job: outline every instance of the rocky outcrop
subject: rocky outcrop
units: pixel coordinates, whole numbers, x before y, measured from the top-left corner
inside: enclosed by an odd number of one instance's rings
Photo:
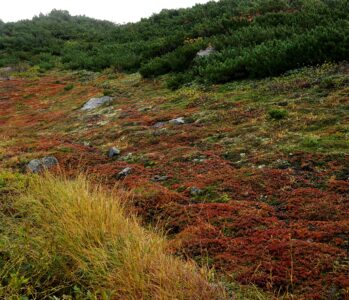
[[[121,152],[120,149],[119,149],[115,147],[111,147],[108,152],[108,157],[111,158],[119,156]]]
[[[11,79],[10,76],[13,71],[14,73],[14,69],[11,67],[2,67],[4,68],[0,68],[0,80],[4,81],[5,80],[9,80]]]
[[[209,56],[217,51],[212,47],[210,46],[203,50],[201,50],[197,53],[197,57],[205,57]]]
[[[87,110],[91,110],[101,106],[102,105],[110,102],[114,99],[112,97],[108,96],[102,96],[104,97],[96,98],[92,98],[84,104],[81,110],[85,111]]]
[[[57,165],[58,165],[58,161],[56,157],[52,156],[47,156],[49,157],[43,157],[45,158],[31,160],[27,165],[28,172],[29,171],[35,173],[39,173],[43,171],[51,168]]]
[[[161,121],[157,122],[152,126],[155,128],[161,128],[167,125],[167,124],[178,125],[182,125],[186,123],[185,119],[183,118],[185,117],[177,117],[179,118],[172,119],[168,121]]]
[[[117,180],[118,179],[122,179],[126,177],[127,176],[132,173],[133,169],[129,167],[127,167],[125,168],[116,175]]]
[[[185,121],[183,117],[178,117],[180,118],[176,118],[169,121],[169,124],[178,125],[186,124],[185,123]]]

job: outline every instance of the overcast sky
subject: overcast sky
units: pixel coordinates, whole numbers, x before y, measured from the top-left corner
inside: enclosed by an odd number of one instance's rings
[[[35,15],[42,13],[46,14],[53,9],[59,9],[68,10],[73,15],[84,15],[98,19],[108,20],[116,23],[133,22],[140,20],[140,18],[149,16],[154,13],[161,11],[163,9],[191,7],[197,3],[205,3],[209,0],[0,0],[0,19],[6,22],[15,21],[23,19],[30,19]]]

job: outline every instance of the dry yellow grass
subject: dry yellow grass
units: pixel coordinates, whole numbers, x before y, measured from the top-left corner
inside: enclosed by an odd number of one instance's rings
[[[183,261],[168,254],[166,248],[166,240],[159,235],[141,227],[135,218],[126,215],[117,196],[111,196],[97,187],[93,187],[81,176],[74,180],[58,179],[50,175],[42,177],[36,176],[29,179],[26,190],[11,198],[7,197],[6,212],[2,211],[0,224],[4,230],[0,230],[0,262],[1,266],[0,271],[0,298],[25,296],[36,299],[44,299],[55,294],[60,299],[64,294],[75,299],[225,299],[224,291],[217,285],[209,283],[207,272],[188,262]]]

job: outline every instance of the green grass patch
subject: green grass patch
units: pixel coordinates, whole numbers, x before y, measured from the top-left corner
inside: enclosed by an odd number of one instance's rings
[[[74,85],[73,84],[69,84],[65,86],[64,89],[65,91],[69,91],[73,89],[74,87]]]
[[[274,120],[279,120],[284,119],[288,116],[288,112],[286,110],[282,109],[273,109],[268,112],[269,117]]]

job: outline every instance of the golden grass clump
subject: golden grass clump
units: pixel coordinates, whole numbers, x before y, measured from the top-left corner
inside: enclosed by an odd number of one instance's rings
[[[47,175],[42,177],[34,176],[28,180],[28,185],[25,191],[11,197],[7,196],[0,201],[9,202],[1,206],[0,235],[0,298],[25,297],[36,299],[43,299],[55,296],[60,299],[225,299],[224,293],[218,285],[210,284],[208,280],[208,273],[189,262],[185,262],[167,253],[166,240],[159,235],[141,227],[135,218],[126,214],[117,196],[108,194],[98,187],[92,187],[82,175],[75,180],[59,179]],[[6,211],[2,210],[1,207],[6,207]]]

